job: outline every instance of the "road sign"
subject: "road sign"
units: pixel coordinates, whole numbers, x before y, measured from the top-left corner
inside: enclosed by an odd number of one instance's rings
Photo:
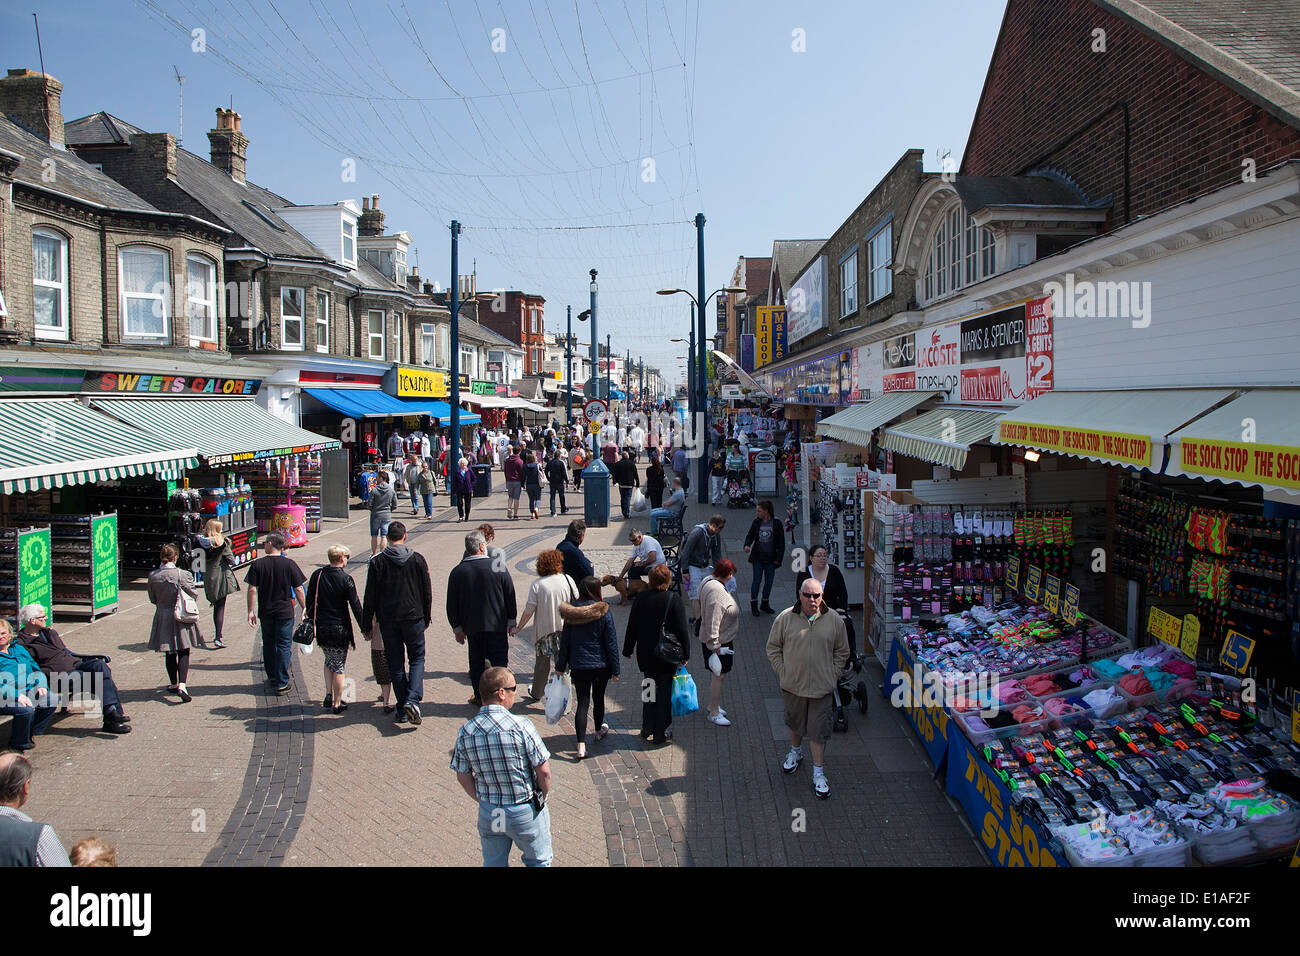
[[[604,400],[609,399],[609,384],[607,379],[603,378],[592,378],[585,383],[582,389],[583,395],[588,398],[598,398]]]
[[[584,419],[589,422],[602,422],[608,415],[608,406],[605,401],[598,399],[591,399],[584,404],[583,409]]]

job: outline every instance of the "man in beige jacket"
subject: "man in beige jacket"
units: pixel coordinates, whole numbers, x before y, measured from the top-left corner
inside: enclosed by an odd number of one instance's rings
[[[790,729],[792,746],[782,765],[784,773],[794,773],[803,759],[802,743],[805,736],[810,738],[813,761],[813,789],[819,798],[829,798],[830,792],[823,765],[825,746],[832,733],[833,696],[849,656],[846,628],[838,615],[822,601],[822,585],[813,577],[800,586],[798,607],[786,609],[774,621],[766,647],[768,657],[780,681],[783,699],[785,724]]]

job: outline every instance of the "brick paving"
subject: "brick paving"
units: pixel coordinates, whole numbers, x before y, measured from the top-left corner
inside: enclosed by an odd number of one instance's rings
[[[243,597],[232,598],[227,615],[226,651],[194,651],[190,706],[163,694],[163,661],[145,649],[152,609],[139,586],[124,590],[121,611],[92,625],[63,622],[61,631],[75,650],[108,653],[136,732],[116,740],[98,732],[96,718],[67,716],[56,722],[33,753],[38,775],[29,811],[52,824],[67,844],[94,833],[114,844],[124,865],[479,865],[476,811],[447,765],[459,726],[470,716],[466,653],[443,624],[446,576],[463,551],[463,533],[481,521],[493,523],[512,570],[522,608],[537,553],[558,543],[583,497],[573,494],[569,517],[504,521],[504,495],[476,500],[472,525],[460,525],[445,507],[430,521],[399,514],[433,571],[434,623],[427,636],[424,720],[418,729],[380,714],[365,641],[348,659],[352,706],[338,717],[319,708],[325,685],[320,655],[296,656],[294,689],[286,699],[265,694],[258,642],[241,614]],[[753,513],[727,509],[726,550],[739,567],[737,597],[743,611],[735,665],[722,697],[733,727],[717,728],[699,714],[675,720],[673,745],[652,749],[640,740],[640,674],[631,660],[606,694],[610,736],[598,744],[588,737],[588,759],[577,763],[572,723],[546,724],[541,703],[515,708],[533,720],[553,757],[552,822],[556,865],[983,865],[984,859],[958,811],[937,787],[921,747],[901,715],[874,691],[868,716],[850,709],[849,732],[832,738],[825,761],[833,797],[823,802],[812,795],[810,761],[789,777],[779,767],[789,742],[781,720],[779,688],[763,653],[771,618],[748,615],[749,572],[740,544]],[[289,552],[307,571],[323,563],[325,548],[339,540],[354,550],[349,569],[363,588],[368,544],[364,511],[348,521],[329,521],[307,547]],[[626,523],[615,517],[607,528],[591,528],[584,547],[600,572],[618,570],[627,554]],[[533,663],[531,627],[511,641],[510,667],[527,684]],[[781,570],[772,596],[776,608],[793,598],[793,576]],[[706,701],[710,676],[696,652],[690,666]],[[687,520],[700,521],[715,509],[692,503]],[[628,607],[614,607],[620,636],[626,627]],[[869,667],[866,680],[874,687],[883,677]]]

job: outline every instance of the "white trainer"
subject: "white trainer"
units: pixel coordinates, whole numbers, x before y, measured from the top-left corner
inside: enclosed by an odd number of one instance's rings
[[[713,723],[719,726],[730,726],[731,722],[721,713],[708,715],[708,720]]]
[[[813,777],[813,788],[815,793],[818,798],[825,799],[830,796],[830,789],[827,779],[824,774],[815,773]]]
[[[803,754],[800,749],[791,748],[782,765],[783,771],[788,774],[794,773],[803,759]]]

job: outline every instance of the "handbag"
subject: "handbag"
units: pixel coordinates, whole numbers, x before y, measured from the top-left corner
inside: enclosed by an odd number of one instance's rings
[[[653,653],[655,657],[667,663],[680,666],[687,660],[688,654],[687,649],[677,636],[667,630],[666,623],[669,610],[671,606],[671,596],[670,596]]]
[[[177,581],[178,591],[174,608],[174,618],[179,624],[190,625],[196,624],[199,618],[199,611],[196,597],[186,592],[181,586],[181,581],[178,576]]]
[[[317,590],[313,604],[312,612],[310,616],[304,613],[304,617],[292,634],[292,639],[296,643],[310,647],[315,641],[315,628],[314,619],[318,605],[321,586],[320,577],[322,571],[318,570],[314,575]]]

